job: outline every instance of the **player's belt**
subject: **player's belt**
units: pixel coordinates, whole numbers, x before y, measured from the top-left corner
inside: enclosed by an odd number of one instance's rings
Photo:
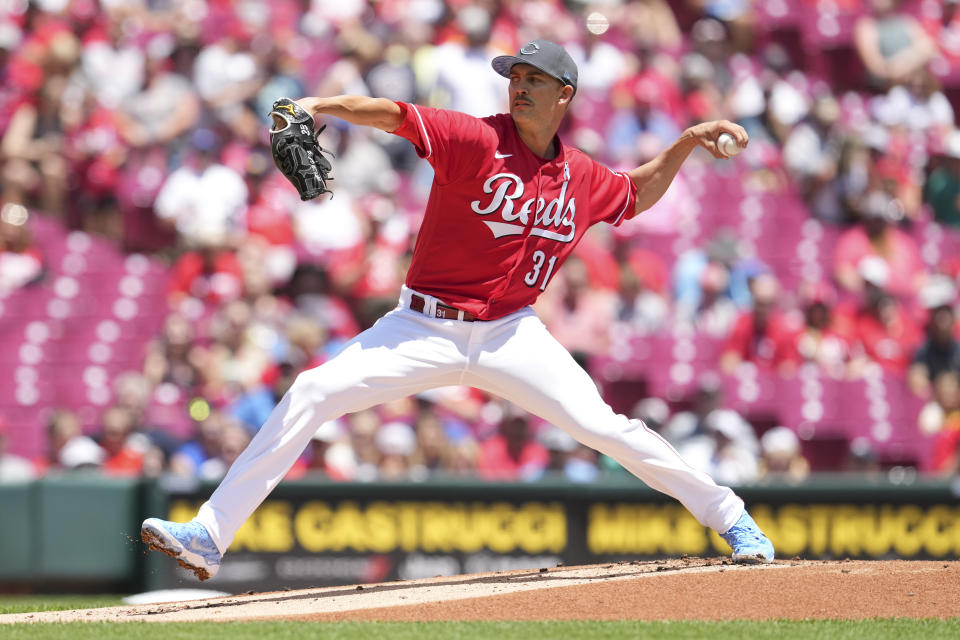
[[[441,319],[460,320],[467,322],[472,322],[479,319],[472,314],[441,303],[438,301],[435,306],[435,312],[434,316]],[[411,310],[421,313],[425,313],[426,306],[426,299],[422,296],[414,293],[411,297],[410,306]]]

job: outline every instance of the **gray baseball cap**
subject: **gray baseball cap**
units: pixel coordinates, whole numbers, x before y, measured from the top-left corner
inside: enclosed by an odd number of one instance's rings
[[[494,70],[503,77],[509,78],[511,68],[518,63],[528,64],[559,80],[564,84],[572,86],[576,93],[578,74],[576,64],[564,48],[553,42],[542,39],[537,39],[524,44],[515,56],[499,56],[493,59],[491,64]]]

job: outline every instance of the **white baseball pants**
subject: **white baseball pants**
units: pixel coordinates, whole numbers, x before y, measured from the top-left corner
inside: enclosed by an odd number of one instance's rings
[[[403,396],[446,385],[470,385],[505,399],[559,427],[587,446],[609,455],[651,487],[678,499],[702,524],[724,533],[740,518],[744,503],[729,488],[718,486],[708,475],[689,466],[667,442],[640,422],[614,413],[601,397],[594,382],[550,333],[530,307],[496,320],[468,322],[432,318],[436,298],[428,297],[424,314],[410,310],[411,289],[403,288],[398,306],[344,346],[341,352],[320,366],[301,373],[195,518],[207,527],[222,553],[229,547],[237,531],[286,474],[323,422]]]

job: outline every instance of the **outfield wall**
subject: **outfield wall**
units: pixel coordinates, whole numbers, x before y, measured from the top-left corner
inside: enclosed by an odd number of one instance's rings
[[[206,585],[231,592],[382,581],[461,573],[692,555],[720,555],[729,551],[719,536],[698,524],[679,504],[627,477],[585,485],[556,481],[519,484],[492,484],[467,481],[393,484],[304,481],[282,483],[239,532],[220,574]],[[74,474],[18,485],[0,485],[0,586],[39,589],[81,584],[95,588],[133,590],[197,585],[162,554],[145,553],[138,534],[139,521],[152,514],[187,521],[215,486]],[[745,487],[738,490],[775,544],[780,558],[960,558],[960,484],[924,481],[905,483],[819,476],[805,484]]]

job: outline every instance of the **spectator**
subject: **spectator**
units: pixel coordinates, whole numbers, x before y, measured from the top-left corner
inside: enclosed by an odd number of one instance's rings
[[[17,52],[24,39],[21,27],[7,19],[0,23],[0,130],[5,130],[13,114],[17,109],[25,91],[22,80],[19,84],[15,79],[16,73],[16,65],[14,61],[18,59]]]
[[[197,129],[191,135],[191,149],[186,163],[169,176],[157,195],[155,203],[156,214],[162,220],[175,227],[186,246],[195,247],[208,245],[222,246],[232,242],[245,225],[241,217],[247,206],[248,189],[241,176],[218,161],[219,142],[215,133],[208,129]]]
[[[921,434],[925,436],[934,435],[944,431],[948,431],[960,428],[960,377],[960,373],[951,370],[947,370],[940,373],[932,382],[931,400],[923,406],[918,417],[918,427]]]
[[[215,472],[220,466],[218,460],[222,450],[225,434],[229,421],[223,413],[210,408],[205,400],[193,400],[190,413],[196,417],[194,436],[176,451],[170,461],[170,470],[173,474],[197,478],[214,476],[206,475],[208,468]],[[204,467],[209,462],[210,466]]]
[[[576,62],[579,70],[578,93],[585,101],[606,101],[611,88],[629,68],[629,60],[628,53],[599,35],[587,31],[582,50],[572,44],[568,50]],[[643,13],[645,8],[638,6],[642,3],[632,3],[621,8],[624,14]],[[639,29],[649,29],[652,23],[638,16],[632,22]],[[580,115],[577,111],[579,107],[571,104],[574,117],[580,120]],[[584,122],[585,125],[595,125],[590,129],[595,131],[597,123]],[[680,37],[678,28],[675,32],[678,42]],[[608,13],[606,17],[617,19]],[[664,33],[665,37],[669,38],[670,34]],[[672,17],[668,7],[667,12]]]
[[[842,470],[849,473],[864,476],[876,475],[880,473],[881,469],[877,455],[876,448],[868,437],[864,436],[859,436],[852,439],[848,445],[846,458],[844,459]]]
[[[226,418],[220,438],[220,447],[213,456],[203,461],[197,471],[198,477],[205,480],[216,480],[222,478],[239,455],[247,446],[250,440],[250,435],[243,426],[232,420]]]
[[[934,382],[936,403],[940,413],[940,422],[939,427],[935,432],[931,463],[932,470],[943,475],[955,476],[960,470],[960,379],[954,372],[944,372]],[[921,428],[925,429],[925,433],[930,433],[930,425],[921,424]]]
[[[112,105],[116,113],[118,129],[124,141],[132,148],[141,149],[157,145],[172,145],[198,124],[200,116],[200,104],[195,91],[189,80],[172,68],[169,55],[175,52],[164,46],[167,40],[158,37],[151,43],[150,54],[146,59],[143,80],[135,94]]]
[[[834,379],[853,377],[858,365],[858,351],[855,346],[853,313],[848,312],[844,305],[837,305],[836,294],[828,283],[803,283],[800,288],[804,324],[787,338],[788,345],[781,371],[786,372],[799,367],[806,363],[814,363],[825,374]]]
[[[911,303],[926,277],[926,269],[915,241],[907,234],[895,226],[894,222],[902,217],[902,210],[898,203],[882,192],[872,191],[861,201],[859,210],[863,223],[844,232],[837,241],[833,261],[833,272],[837,282],[844,291],[862,295],[865,288],[864,281],[859,271],[859,267],[864,258],[870,256],[883,259],[888,266],[884,287],[891,294]]]
[[[348,418],[350,426],[349,430],[351,446],[355,455],[357,467],[354,478],[358,481],[371,481],[376,479],[378,475],[378,467],[381,455],[375,437],[381,425],[381,421],[374,409],[368,409],[363,411],[350,414]]]
[[[705,419],[711,412],[721,407],[723,399],[721,381],[720,377],[712,371],[701,375],[697,382],[697,386],[690,403],[690,408],[676,413],[666,421],[659,433],[676,447],[689,438],[700,436],[706,432]]]
[[[61,151],[63,144],[63,126],[58,112],[66,82],[65,78],[58,76],[46,81],[37,100],[24,102],[14,113],[0,140],[0,165],[4,184],[2,194],[5,200],[39,207],[53,215],[60,215],[64,210],[67,181],[67,166]]]
[[[284,479],[297,479],[305,476],[315,476],[319,475],[335,481],[348,481],[353,479],[356,469],[356,461],[343,424],[340,420],[324,422],[312,437],[308,456],[299,458]]]
[[[654,139],[659,147],[675,139],[681,129],[668,109],[663,78],[650,74],[626,78],[615,89],[615,95],[619,95],[620,108],[612,115],[605,133],[606,144],[604,145],[616,162],[626,165],[637,163],[637,151],[646,145],[654,146]]]
[[[453,449],[443,424],[434,411],[421,411],[417,418],[415,426],[417,441],[417,447],[413,462],[414,467],[419,475],[428,476],[442,475],[448,472],[453,454]]]
[[[90,438],[84,437],[74,438],[67,442],[60,451],[58,461],[58,468],[64,471],[94,471],[99,472],[106,457],[106,452]]]
[[[921,17],[922,25],[929,36],[937,46],[940,60],[946,63],[947,67],[954,71],[960,67],[960,0],[945,0],[940,3],[930,3],[933,8],[940,11],[925,11]],[[940,61],[934,59],[935,63]]]
[[[146,378],[140,371],[127,371],[118,375],[113,381],[114,405],[131,413],[134,423],[139,424],[143,423],[147,406],[149,402],[152,389]]]
[[[789,339],[790,330],[787,320],[776,307],[780,291],[779,284],[772,274],[761,274],[752,280],[751,289],[753,300],[753,309],[740,314],[727,338],[721,358],[721,369],[732,374],[742,362],[750,362],[768,369],[779,369],[784,363],[789,361]]]
[[[0,211],[0,293],[6,293],[20,288],[38,280],[43,276],[44,262],[43,252],[33,243],[28,225],[29,215],[25,207],[12,203],[5,203]]]
[[[549,457],[543,471],[544,475],[552,474],[575,483],[587,483],[595,480],[599,472],[596,461],[596,452],[584,447],[568,434],[562,430],[552,425],[544,425],[537,434],[537,441],[547,450]]]
[[[802,454],[798,437],[791,429],[783,426],[776,426],[765,432],[760,439],[761,457],[758,476],[764,480],[779,480],[794,483],[800,483],[808,477],[810,472],[810,464]]]
[[[44,82],[31,98],[20,102],[3,132],[0,144],[0,163],[4,185],[2,193],[5,200],[40,207],[53,215],[61,215],[64,210],[67,182],[67,166],[62,151],[64,129],[61,114],[61,106],[67,86],[67,77],[79,54],[79,47],[75,36],[67,30],[55,28],[42,36],[47,41],[40,45],[40,34],[33,34],[37,39],[36,44],[42,46],[40,74]]]
[[[840,161],[844,143],[843,136],[839,129],[840,105],[831,93],[825,92],[816,97],[807,118],[793,128],[786,140],[783,149],[784,164],[797,182],[802,194],[814,217],[825,222],[836,224],[843,222],[847,216],[844,194],[845,184],[840,175]]]
[[[89,457],[98,455],[97,451],[103,452],[91,438],[83,435],[81,422],[74,412],[64,409],[57,409],[52,414],[47,423],[47,433],[46,452],[44,456],[35,460],[34,464],[40,476],[54,469],[61,469],[67,466],[64,461],[73,462],[79,454],[85,454]],[[64,455],[65,448],[69,452]],[[101,457],[95,464],[99,464]]]
[[[892,129],[906,129],[919,134],[937,138],[947,135],[954,127],[954,111],[948,99],[939,88],[933,75],[927,69],[921,69],[906,78],[903,83],[893,87],[883,96],[877,97],[872,100],[874,116],[878,122]]]
[[[715,287],[722,286],[715,294],[730,297],[729,284],[730,271],[740,260],[740,248],[737,234],[730,228],[722,227],[713,234],[705,248],[694,248],[681,253],[676,259],[672,274],[676,312],[681,319],[692,319],[696,317],[696,310],[702,307],[703,287],[705,282]],[[726,274],[713,274],[704,279],[704,273],[711,262],[725,269]],[[723,284],[724,278],[727,284]]]
[[[477,461],[477,471],[484,480],[513,481],[534,479],[542,473],[547,464],[549,457],[547,450],[532,437],[528,416],[513,409],[501,422],[497,434],[482,442]]]
[[[84,38],[80,59],[79,71],[86,87],[96,98],[99,103],[110,109],[120,108],[135,96],[141,85],[145,76],[146,55],[143,49],[136,44],[127,22],[121,14],[108,12],[101,25],[89,30]]]
[[[250,389],[259,384],[270,363],[270,355],[267,348],[271,337],[274,342],[279,342],[279,336],[255,316],[255,311],[246,301],[235,300],[220,308],[211,319],[208,336],[213,340],[208,349],[204,370],[204,394],[222,394],[223,399],[231,398],[244,390]]]
[[[925,67],[935,51],[934,44],[914,18],[900,9],[900,0],[870,0],[870,14],[857,19],[854,30],[854,43],[860,59],[870,75],[871,84],[878,88],[885,88],[902,82]]]
[[[710,412],[703,421],[703,433],[690,437],[679,444],[677,448],[681,456],[692,466],[708,473],[719,482],[734,486],[749,484],[756,480],[758,472],[758,448],[756,436],[751,425],[744,420],[737,412],[729,409],[717,409]]]
[[[904,375],[910,363],[911,355],[922,338],[921,332],[903,305],[886,290],[891,270],[883,260],[875,256],[867,256],[861,261],[859,272],[865,287],[865,302],[856,316],[856,336],[869,358],[878,363],[886,370],[899,375]]]
[[[944,276],[944,284],[946,288],[945,297],[933,301],[934,305],[930,312],[926,332],[926,340],[913,355],[913,360],[908,371],[907,381],[911,390],[918,396],[927,397],[932,387],[932,381],[945,371],[952,371],[960,375],[960,342],[955,335],[956,319],[953,304],[956,297],[956,288],[949,279]]]
[[[417,449],[417,438],[416,434],[411,426],[401,421],[393,421],[382,425],[377,431],[375,437],[375,444],[380,454],[377,467],[379,478],[388,481],[394,481],[412,478],[411,473],[413,469],[413,457]]]
[[[36,478],[36,470],[29,460],[20,456],[8,452],[9,437],[8,439],[9,425],[5,418],[0,417],[0,484],[9,483],[25,482]]]
[[[153,390],[145,377],[140,371],[125,371],[113,379],[114,407],[127,413],[135,426],[135,430],[128,439],[128,443],[133,451],[141,453],[143,461],[141,473],[146,476],[156,477],[165,472],[169,458],[180,443],[162,420],[155,424],[151,422],[157,417],[149,412]]]
[[[622,16],[615,16],[611,22],[622,25],[630,34],[633,40],[641,47],[650,49],[654,51],[675,52],[683,45],[683,35],[677,22],[674,12],[666,0],[638,0],[633,2],[625,3],[622,7]],[[604,6],[611,9],[616,5],[606,4]]]
[[[731,51],[746,51],[752,48],[755,19],[755,14],[752,3],[748,0],[688,0],[688,4],[701,11],[705,15],[721,22],[729,34],[730,42]]]
[[[309,315],[293,313],[286,318],[284,336],[289,352],[288,356],[301,364],[301,369],[312,368],[319,365],[327,358],[323,350],[325,345],[329,342],[329,335],[322,324]]]
[[[591,287],[588,270],[583,260],[574,255],[568,258],[557,282],[538,301],[536,308],[543,321],[559,342],[572,352],[595,353],[605,350],[609,340],[609,326],[615,317],[617,303],[616,294],[611,290]],[[551,278],[548,273],[545,278]]]
[[[640,334],[654,334],[666,325],[669,314],[669,307],[666,298],[659,292],[652,289],[643,274],[627,265],[623,265],[620,270],[620,284],[617,303],[616,320],[629,328],[634,332]]]
[[[504,112],[505,108],[502,98],[502,79],[490,68],[489,60],[500,52],[494,49],[489,41],[491,25],[491,17],[487,10],[478,4],[467,4],[455,10],[452,26],[464,35],[461,39],[451,39],[437,47],[433,54],[437,71],[436,88],[439,106],[481,117],[494,113]]]
[[[242,392],[231,404],[228,410],[231,415],[245,425],[252,436],[263,423],[271,410],[282,398],[298,374],[302,369],[288,357],[266,368],[259,384]]]
[[[170,305],[176,308],[185,297],[192,297],[214,306],[239,298],[243,293],[243,274],[236,253],[212,244],[206,244],[182,254],[173,265],[168,288]]]
[[[149,445],[148,441],[144,442],[145,438],[137,439],[134,435],[136,424],[134,414],[125,408],[114,406],[107,409],[104,413],[101,420],[102,424],[98,442],[105,452],[105,458],[100,465],[104,473],[114,476],[137,476],[142,473],[144,466],[144,444]]]
[[[348,339],[360,331],[360,327],[351,309],[333,288],[328,270],[317,264],[303,263],[298,265],[289,282],[282,290],[282,295],[301,312],[317,320],[334,339],[335,343]]]
[[[256,96],[264,81],[260,76],[263,71],[258,68],[256,60],[250,51],[249,40],[254,35],[238,16],[231,16],[227,21],[218,40],[201,49],[194,62],[193,73],[193,84],[208,109],[212,110],[221,122],[232,127],[238,125],[238,120],[250,117],[255,123],[260,119],[250,113],[246,103]]]
[[[721,22],[708,18],[702,18],[693,25],[690,34],[694,49],[684,55],[681,61],[681,71],[686,109],[692,122],[720,118],[727,116],[726,95],[731,79],[725,63],[728,56],[728,44],[725,30]]]
[[[475,477],[477,474],[477,462],[479,455],[479,448],[475,440],[471,437],[464,437],[453,444],[452,448],[450,461],[448,465],[448,471],[450,475],[464,477]]]
[[[172,313],[166,318],[160,335],[149,344],[145,355],[143,372],[150,386],[156,386],[163,382],[170,382],[183,389],[192,389],[201,385],[205,381],[200,366],[206,359],[206,349],[196,344],[193,324],[183,315]]]
[[[728,335],[737,319],[738,313],[736,306],[729,296],[729,287],[730,275],[725,266],[717,262],[710,261],[700,275],[700,288],[701,294],[699,306],[694,312],[692,318],[679,315],[677,319],[691,321],[697,331],[714,338],[721,338]]]
[[[930,205],[934,216],[940,222],[951,226],[960,229],[960,130],[954,130],[945,139],[941,155],[932,160],[930,172],[925,183],[924,194],[924,201]]]

